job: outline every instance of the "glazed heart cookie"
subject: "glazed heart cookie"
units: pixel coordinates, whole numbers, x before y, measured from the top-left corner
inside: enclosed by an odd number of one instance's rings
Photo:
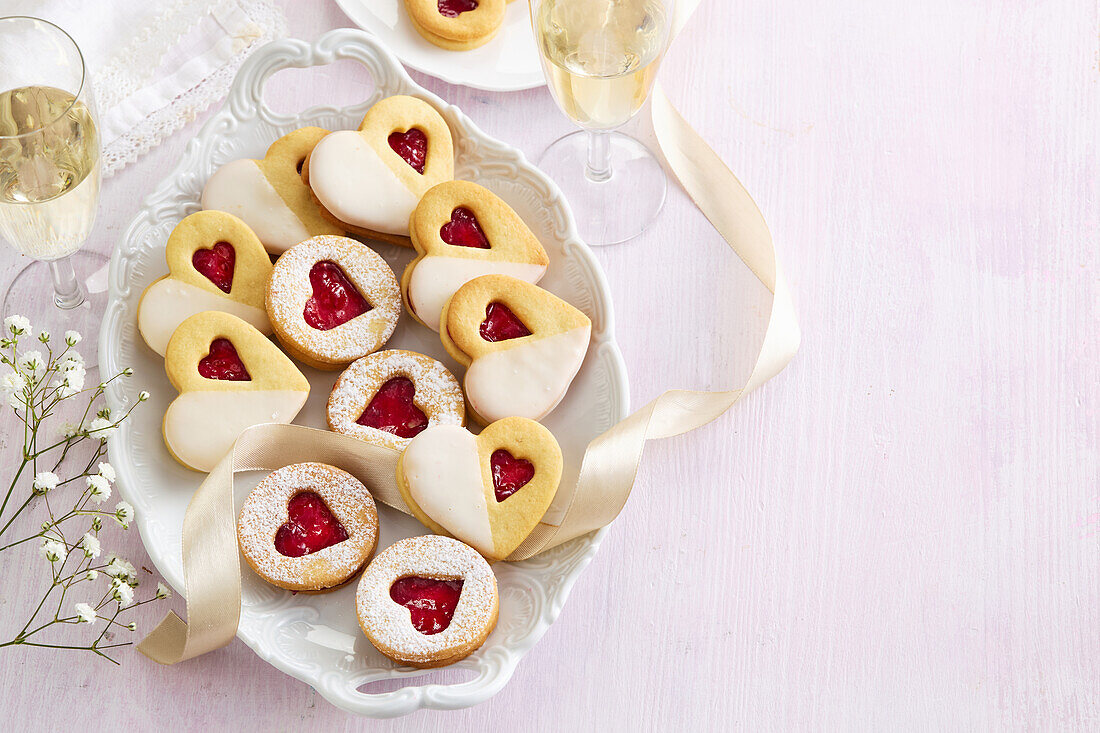
[[[474,279],[459,288],[444,308],[442,319],[445,327],[441,334],[443,345],[451,356],[468,367],[464,380],[467,401],[475,417],[483,423],[514,415],[539,420],[553,410],[564,396],[584,359],[590,339],[591,321],[584,313],[552,294],[528,282],[504,275],[488,275]]]
[[[399,459],[396,473],[399,490],[414,516],[434,532],[449,534],[469,544],[490,560],[503,560],[517,548],[537,525],[551,503],[559,485],[562,469],[562,454],[557,441],[547,428],[532,420],[519,417],[509,417],[490,424],[477,437],[462,427],[445,425],[430,427],[411,440]]]
[[[315,368],[330,370],[337,369],[382,347],[394,332],[401,310],[400,291],[394,273],[382,258],[369,247],[349,238],[325,235],[306,240],[284,253],[276,263],[268,285],[267,307],[276,335],[291,356]]]
[[[458,381],[443,364],[422,354],[401,350],[387,350],[371,354],[355,361],[344,371],[334,385],[327,404],[328,425],[332,431],[358,438],[363,441],[399,450],[418,434],[431,425],[463,425],[465,421],[465,404]]]
[[[320,139],[329,134],[328,130],[316,127],[304,127],[275,140],[261,160],[239,159],[221,166],[208,180],[202,192],[201,201],[203,209],[224,211],[238,216],[254,231],[269,253],[278,254],[312,236],[324,234],[345,234],[344,229],[322,215],[307,186],[301,180],[301,171],[306,158]]]
[[[404,0],[413,27],[424,38],[433,44],[445,49],[458,51],[476,48],[486,43],[497,33],[503,22],[506,0]]]
[[[190,469],[209,472],[223,458],[241,432],[250,426],[265,423],[290,423],[307,400],[310,387],[305,377],[271,341],[248,323],[228,313],[207,311],[187,318],[172,335],[165,354],[165,367],[169,380],[180,394],[167,408],[163,422],[164,442],[175,459]]]
[[[303,167],[303,178],[326,213],[352,233],[409,247],[409,218],[421,196],[434,185],[453,178],[454,159],[451,133],[442,116],[427,102],[411,96],[391,96],[381,100],[369,109],[357,131],[340,131],[329,134],[316,145]]]
[[[546,272],[549,260],[540,242],[517,214],[502,199],[483,187],[467,181],[449,181],[431,188],[421,199],[410,219],[410,236],[418,255],[405,269],[402,279],[402,289],[408,311],[419,321],[436,332],[440,331],[440,316],[443,306],[459,287],[475,277],[488,274],[505,274],[536,284]]]
[[[162,356],[174,331],[189,316],[208,310],[228,312],[248,322],[265,334],[273,332],[265,308],[265,291],[273,265],[259,240],[242,220],[225,212],[203,211],[189,215],[176,226],[169,238],[164,250],[170,274],[153,282],[143,293],[138,312],[138,329],[148,346]]]

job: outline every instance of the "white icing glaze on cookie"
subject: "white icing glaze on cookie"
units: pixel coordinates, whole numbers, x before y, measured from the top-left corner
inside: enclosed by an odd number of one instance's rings
[[[383,233],[408,236],[409,218],[418,201],[418,195],[410,191],[362,135],[354,131],[338,131],[325,136],[312,151],[309,161],[309,184],[316,196],[330,213],[343,222]]]
[[[495,575],[487,562],[473,549],[454,539],[436,535],[427,535],[400,540],[378,554],[364,572],[356,592],[356,609],[360,625],[373,643],[383,646],[405,661],[423,664],[452,657],[456,653],[472,651],[469,647],[485,635],[497,617],[498,598]],[[426,635],[416,630],[412,624],[410,610],[391,599],[390,588],[398,579],[410,576],[463,580],[463,586],[450,623],[441,633]]]
[[[484,488],[475,435],[460,426],[442,425],[428,428],[411,440],[402,456],[402,468],[409,491],[415,503],[428,516],[455,536],[484,554],[491,555],[495,549],[486,504],[486,492]]]
[[[428,256],[416,263],[409,280],[408,297],[410,307],[427,326],[436,332],[440,331],[440,314],[445,304],[462,285],[479,276],[491,274],[507,275],[536,284],[546,271],[546,265],[486,260],[456,257]]]
[[[556,407],[582,364],[590,340],[590,326],[585,326],[542,338],[538,338],[511,348],[489,353],[474,360],[467,371],[464,384],[471,407],[481,416],[490,422],[509,416],[518,416],[539,420]]]
[[[172,333],[186,318],[204,311],[220,311],[229,313],[246,321],[265,334],[273,332],[266,311],[169,277],[154,282],[144,294],[139,306],[138,327],[143,339],[157,353],[163,357]]]
[[[240,218],[252,229],[268,251],[280,254],[290,247],[310,237],[310,233],[298,217],[285,203],[263,173],[256,161],[249,159],[240,159],[221,166],[208,180],[202,192],[201,203],[203,209],[224,211]]]
[[[250,426],[265,423],[290,423],[307,400],[308,392],[287,390],[251,390],[233,391],[215,390],[211,391],[191,391],[180,394],[169,406],[165,414],[163,428],[166,442],[174,455],[191,467],[208,472],[225,456],[240,433]]]

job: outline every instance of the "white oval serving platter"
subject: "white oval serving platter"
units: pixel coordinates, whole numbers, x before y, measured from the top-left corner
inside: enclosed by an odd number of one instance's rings
[[[530,18],[528,0],[514,0],[507,5],[503,24],[495,37],[481,47],[466,51],[451,51],[435,46],[426,40],[413,28],[402,0],[336,0],[341,9],[358,26],[385,40],[387,47],[407,66],[446,82],[488,91],[508,92],[541,87],[545,82]]]
[[[134,403],[141,388],[153,394],[109,440],[110,457],[118,472],[120,492],[136,507],[139,531],[152,560],[171,585],[182,592],[181,527],[187,503],[204,476],[181,468],[169,455],[162,441],[161,416],[175,393],[165,375],[162,360],[144,345],[136,329],[137,304],[146,285],[166,272],[163,248],[170,231],[183,217],[199,209],[200,192],[209,175],[223,163],[241,157],[261,157],[271,141],[301,126],[316,125],[332,129],[355,129],[368,107],[384,96],[409,93],[432,103],[447,120],[455,139],[456,177],[477,181],[507,200],[533,229],[549,252],[551,265],[542,285],[585,311],[593,321],[593,341],[581,371],[563,403],[544,421],[561,443],[565,459],[563,482],[575,481],[587,441],[624,417],[629,405],[626,371],[614,340],[611,302],[604,275],[587,246],[580,241],[569,209],[557,187],[514,148],[486,136],[462,112],[415,84],[396,60],[374,37],[355,29],[331,31],[313,45],[297,40],[278,41],[259,50],[243,65],[225,103],[187,147],[177,167],[152,192],[122,236],[111,260],[109,297],[99,341],[101,374],[114,374],[129,365],[136,374],[113,385],[107,396],[113,411]],[[426,671],[398,666],[378,653],[359,631],[353,606],[355,584],[323,595],[294,595],[261,582],[243,562],[243,604],[238,636],[264,660],[312,686],[335,705],[355,713],[379,717],[402,715],[423,707],[453,710],[484,701],[504,687],[519,661],[556,619],[574,582],[599,547],[602,531],[566,543],[527,561],[495,565],[500,591],[500,622],[481,649],[446,672],[444,683],[412,680]],[[377,86],[369,98],[350,108],[317,107],[295,115],[276,114],[263,104],[263,86],[271,74],[283,68],[328,64],[341,59],[356,60],[368,69]],[[405,315],[388,347],[411,349],[442,359],[458,375],[462,370],[444,353],[437,336]],[[297,423],[324,428],[324,405],[336,375],[303,368],[314,387]],[[426,533],[415,519],[381,506],[380,549],[403,537]],[[412,255],[411,249],[371,243],[399,274]],[[244,473],[237,479],[237,507],[261,475]],[[385,687],[383,691],[365,691],[363,687]]]

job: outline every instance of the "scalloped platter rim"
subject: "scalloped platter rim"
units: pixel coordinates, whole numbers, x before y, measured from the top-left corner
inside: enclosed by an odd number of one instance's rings
[[[113,411],[133,404],[140,389],[149,389],[154,396],[109,439],[110,456],[118,471],[120,493],[137,508],[137,526],[152,560],[171,585],[182,591],[180,532],[186,504],[202,477],[175,464],[163,446],[159,417],[175,393],[164,375],[162,361],[142,343],[135,327],[137,303],[146,285],[166,271],[162,249],[172,226],[197,208],[202,185],[217,166],[239,157],[260,157],[273,139],[309,123],[333,129],[355,128],[369,106],[383,96],[400,93],[421,97],[439,108],[455,136],[456,176],[475,180],[503,196],[532,227],[551,256],[551,267],[541,284],[583,309],[593,320],[593,337],[588,356],[565,401],[544,421],[560,440],[566,460],[563,481],[575,480],[586,442],[624,417],[629,404],[626,370],[614,338],[610,295],[602,270],[577,233],[569,208],[557,187],[514,148],[484,135],[461,111],[415,84],[389,52],[363,30],[337,29],[312,44],[294,40],[277,41],[259,50],[243,65],[225,103],[187,147],[177,167],[154,189],[122,236],[111,258],[108,301],[99,340],[101,374],[113,374],[130,365],[135,377],[111,385],[106,396]],[[499,625],[481,649],[448,670],[461,670],[459,682],[397,685],[426,671],[395,665],[372,648],[355,624],[353,596],[356,583],[330,593],[298,597],[263,583],[242,563],[243,604],[238,636],[266,661],[312,686],[336,706],[361,715],[390,718],[423,708],[456,709],[483,702],[504,687],[519,661],[556,619],[572,586],[598,548],[606,527],[523,562],[496,565],[501,601]],[[278,69],[326,64],[348,58],[363,63],[375,81],[375,91],[362,103],[348,108],[316,107],[296,115],[276,114],[262,104],[265,80]],[[434,335],[405,316],[388,347],[406,348],[434,355],[460,374]],[[314,388],[297,422],[324,428],[324,403],[336,374],[304,369]],[[426,532],[414,519],[383,506],[380,549],[402,537]],[[411,250],[371,243],[399,273],[412,255]],[[261,476],[242,473],[235,484],[237,505]],[[368,692],[361,688],[381,681],[384,691]]]

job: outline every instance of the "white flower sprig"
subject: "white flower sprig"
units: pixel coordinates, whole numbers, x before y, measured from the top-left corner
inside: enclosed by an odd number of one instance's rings
[[[152,597],[137,601],[138,572],[130,562],[110,552],[104,556],[101,533],[108,518],[126,531],[136,516],[133,505],[119,500],[113,511],[103,505],[112,497],[112,485],[118,479],[114,468],[106,459],[106,443],[136,406],[150,397],[144,390],[120,417],[98,404],[110,384],[133,373],[129,368],[92,387],[86,388],[87,369],[83,357],[73,348],[82,341],[79,332],[65,331],[63,347],[55,354],[49,331],[34,332],[28,319],[19,315],[5,317],[0,335],[0,404],[10,407],[23,427],[22,460],[0,504],[0,552],[37,539],[40,554],[50,568],[51,582],[35,612],[15,637],[0,644],[0,648],[21,646],[87,650],[116,663],[107,651],[132,642],[114,642],[108,633],[113,629],[136,630],[136,624],[119,621],[119,614],[170,595],[166,586],[159,582]],[[87,645],[49,643],[41,633],[57,624],[101,625],[98,635]],[[41,426],[65,401],[82,397],[88,400],[79,423],[66,423],[53,439]],[[15,520],[34,508],[42,508],[47,516],[36,532],[13,542],[5,535],[16,527]],[[64,462],[86,445],[91,454],[76,475],[63,479],[59,473]],[[81,590],[99,601],[71,603],[70,594]],[[28,488],[25,500],[15,508],[13,497],[20,486]],[[61,512],[53,508],[64,497],[73,502],[73,509]],[[21,339],[33,340],[33,348],[19,350]],[[93,590],[95,583],[106,583],[106,589]]]

